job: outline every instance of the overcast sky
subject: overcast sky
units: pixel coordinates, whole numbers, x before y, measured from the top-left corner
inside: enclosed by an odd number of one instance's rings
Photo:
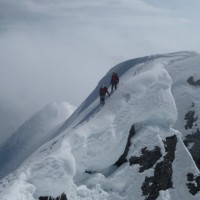
[[[21,122],[48,103],[56,101],[66,101],[74,105],[78,106],[90,93],[109,69],[120,62],[137,57],[160,53],[164,53],[185,50],[189,50],[200,51],[200,4],[199,0],[167,0],[163,1],[159,0],[0,0],[0,99],[0,112],[2,107],[9,108],[9,113],[11,113],[10,108],[20,116],[15,122],[17,124]]]

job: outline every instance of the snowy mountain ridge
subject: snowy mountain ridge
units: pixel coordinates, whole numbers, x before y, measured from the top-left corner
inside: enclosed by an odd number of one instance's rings
[[[199,171],[190,153],[183,142],[183,138],[187,138],[187,134],[191,135],[191,128],[186,130],[184,116],[190,107],[191,101],[198,108],[200,97],[197,93],[199,88],[190,84],[187,80],[192,77],[194,83],[200,74],[199,70],[200,56],[193,52],[178,52],[170,54],[150,56],[126,61],[112,68],[99,83],[97,87],[72,115],[53,135],[57,136],[43,145],[23,162],[19,168],[0,181],[0,197],[4,200],[12,199],[21,200],[39,200],[55,199],[60,196],[60,199],[81,200],[130,200],[135,199],[140,200],[173,200],[177,199],[190,200],[198,200],[200,196],[200,178]],[[120,83],[118,88],[106,102],[105,107],[99,108],[98,89],[102,83],[108,85],[112,71],[117,71],[120,77]],[[195,115],[198,115],[198,110],[195,110]],[[195,127],[198,128],[198,122]]]
[[[43,144],[49,140],[55,137],[55,133],[60,126],[66,121],[69,116],[73,113],[76,108],[68,103],[66,102],[55,102],[47,105],[41,110],[36,113],[28,120],[13,133],[9,140],[4,143],[0,148],[0,169],[1,167],[0,176],[1,178],[14,170],[32,153]]]

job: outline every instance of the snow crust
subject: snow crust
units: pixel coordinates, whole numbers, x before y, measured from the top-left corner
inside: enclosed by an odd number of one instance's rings
[[[175,159],[173,163],[173,188],[165,191],[161,191],[158,200],[171,200],[178,199],[187,200],[191,199],[198,200],[200,195],[192,196],[186,186],[188,171],[198,175],[199,172],[190,154],[183,143],[181,133],[172,128],[176,122],[178,114],[174,98],[171,91],[172,87],[178,86],[179,82],[179,77],[176,79],[174,68],[182,70],[179,62],[184,63],[188,61],[192,62],[199,58],[198,54],[191,52],[180,52],[172,54],[158,55],[129,61],[122,63],[111,69],[99,83],[97,87],[65,123],[53,132],[57,136],[49,140],[23,162],[19,168],[0,181],[0,197],[4,200],[12,199],[19,200],[35,200],[42,196],[49,196],[56,197],[65,192],[69,200],[142,200],[146,198],[142,193],[141,187],[144,181],[145,177],[153,175],[153,167],[140,174],[138,164],[131,166],[126,162],[118,168],[114,164],[123,153],[126,145],[130,129],[134,125],[136,129],[136,134],[131,140],[131,145],[127,157],[136,156],[140,156],[142,148],[147,147],[148,150],[153,150],[155,146],[159,147],[163,155],[165,154],[163,141],[170,136],[176,135],[178,141],[175,154]],[[119,72],[120,78],[120,83],[118,89],[107,99],[104,108],[99,106],[98,90],[103,81],[108,85],[110,76],[113,71]],[[47,116],[51,115],[51,111]]]

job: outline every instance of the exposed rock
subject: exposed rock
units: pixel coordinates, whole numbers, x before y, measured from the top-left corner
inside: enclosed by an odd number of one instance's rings
[[[191,131],[191,133],[185,136],[184,143],[190,152],[198,168],[200,169],[200,136],[200,132],[198,127],[197,129],[197,124],[198,116],[195,112],[194,110],[190,110],[185,116],[186,123],[185,128],[186,130],[190,129]],[[192,107],[195,107],[194,103],[193,101]]]
[[[195,132],[191,134],[186,136],[184,142],[184,143],[188,148],[188,149],[190,152],[198,168],[200,169],[200,152],[199,154],[200,150],[200,130],[198,129],[197,128],[196,132]],[[188,147],[190,143],[191,144],[193,145],[190,148]]]
[[[185,127],[186,131],[187,129],[191,129],[194,125],[194,122],[196,122],[198,118],[197,115],[195,118],[195,111],[189,111],[185,116],[186,123]]]
[[[64,193],[60,196],[55,198],[47,196],[43,197],[39,197],[39,200],[67,200],[67,197]]]
[[[186,184],[189,190],[189,191],[192,195],[196,195],[198,191],[199,193],[200,189],[200,176],[196,176],[195,178],[194,174],[190,173],[187,174],[187,180],[190,182]]]
[[[200,80],[194,81],[194,80],[193,76],[192,76],[188,78],[187,82],[191,85],[196,86],[200,86]]]
[[[98,173],[96,171],[92,171],[86,170],[85,173],[88,174],[93,174]]]
[[[131,139],[135,134],[136,133],[135,130],[134,124],[131,128],[131,130],[130,130],[126,146],[124,152],[120,157],[116,163],[114,165],[118,166],[118,167],[122,165],[123,163],[127,162],[127,157],[126,159],[131,143]]]
[[[165,151],[166,153],[164,157],[163,156],[163,161],[156,164],[155,168],[154,175],[150,177],[145,177],[145,180],[141,188],[143,192],[143,196],[144,194],[146,196],[145,200],[155,200],[157,199],[159,195],[159,191],[164,190],[166,190],[173,187],[172,176],[173,171],[172,168],[172,163],[175,157],[175,152],[177,140],[177,137],[174,135],[175,136],[167,137],[165,143],[164,141],[165,147]]]
[[[130,165],[136,164],[140,164],[141,166],[139,172],[142,172],[148,169],[153,167],[155,164],[162,156],[160,149],[157,145],[154,149],[155,150],[149,151],[148,152],[147,147],[143,148],[141,151],[142,155],[140,157],[136,157],[136,156],[130,158],[129,161]]]

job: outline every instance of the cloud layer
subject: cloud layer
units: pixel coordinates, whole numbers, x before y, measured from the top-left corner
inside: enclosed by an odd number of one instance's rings
[[[200,36],[199,16],[198,11],[200,7],[196,0],[188,1],[173,0],[161,3],[157,0],[131,0],[59,0],[60,1],[52,0],[0,0],[0,58],[1,62],[0,69],[0,94],[7,100],[20,108],[24,120],[30,115],[48,103],[54,101],[67,101],[73,104],[78,105],[82,102],[98,83],[101,77],[114,65],[125,60],[140,56],[183,50],[192,50],[199,51],[200,47]]]

